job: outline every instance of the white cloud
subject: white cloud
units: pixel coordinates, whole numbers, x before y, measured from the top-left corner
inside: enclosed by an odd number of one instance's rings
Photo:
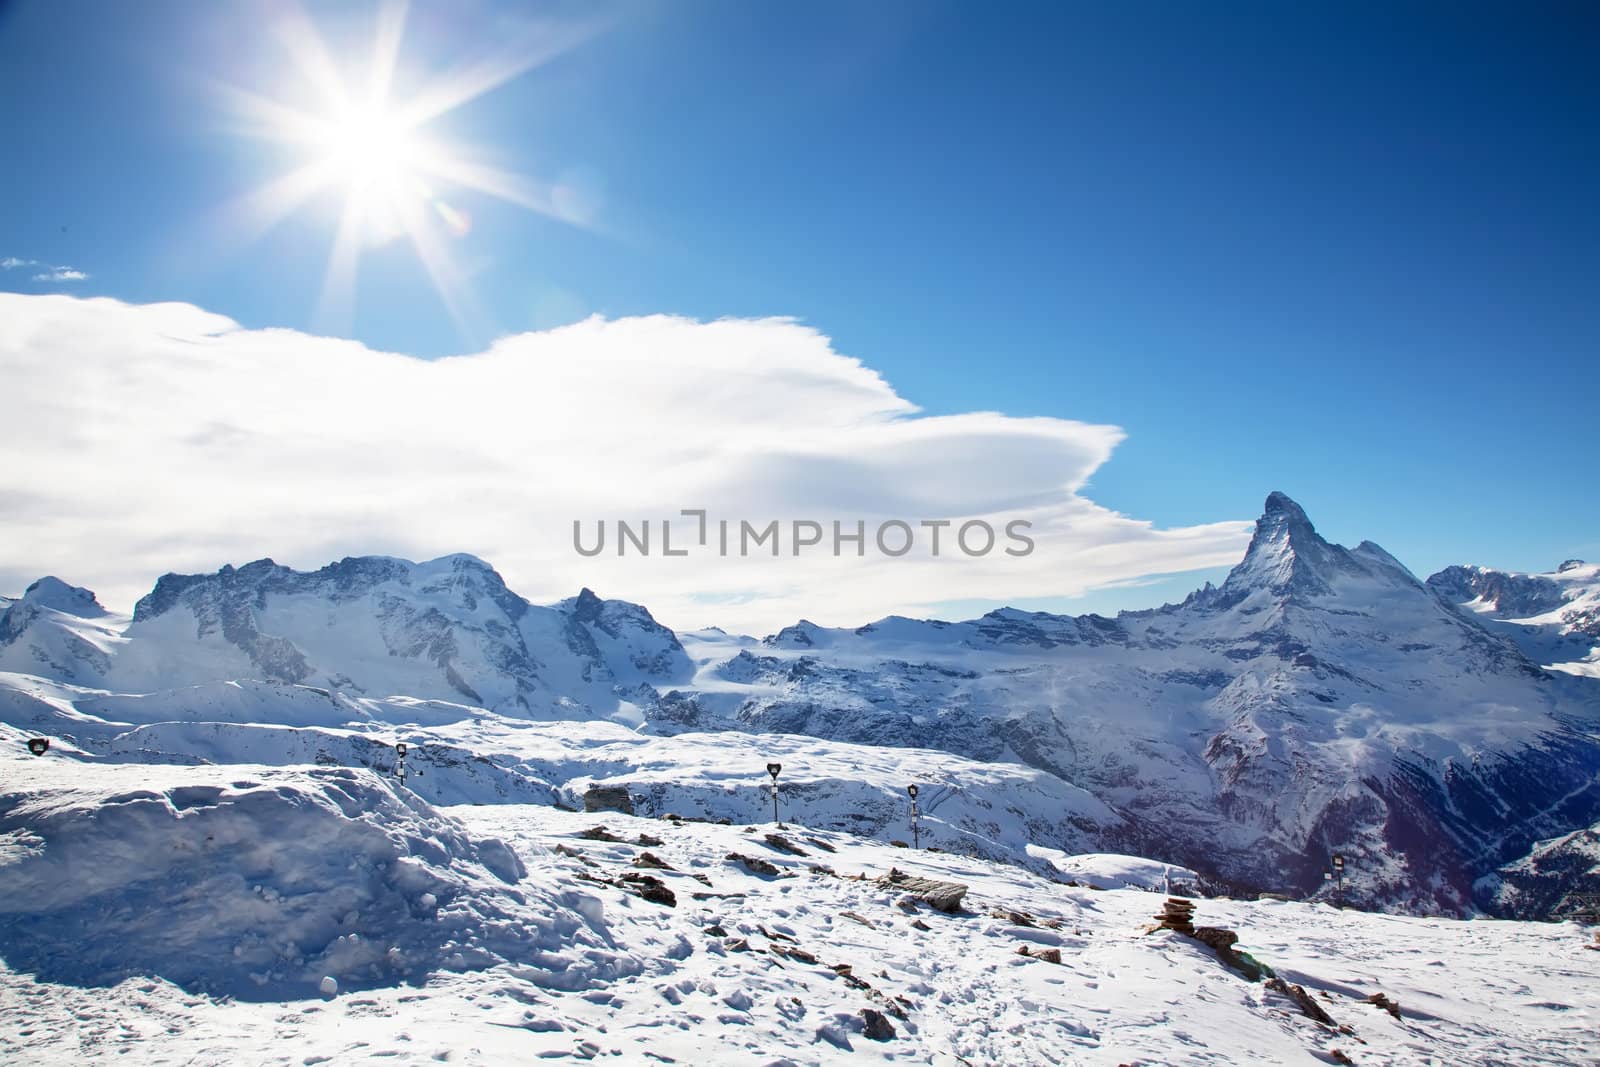
[[[32,276],[32,280],[38,282],[71,282],[88,280],[89,273],[64,265],[54,267],[36,260],[13,257],[0,258],[0,269],[11,270],[39,267],[45,268]]]
[[[1067,595],[1148,576],[1235,562],[1250,528],[1240,521],[1164,530],[1095,505],[1080,489],[1123,437],[1117,427],[988,413],[926,417],[862,362],[836,354],[822,334],[788,320],[592,319],[551,331],[506,337],[481,354],[427,361],[286,330],[250,330],[186,304],[131,306],[113,300],[0,294],[0,372],[10,394],[0,436],[11,462],[0,467],[1,586],[18,587],[46,571],[95,589],[125,608],[164,570],[200,571],[264,556],[308,568],[348,554],[387,553],[421,559],[461,550],[485,557],[531,600],[554,600],[588,584],[602,594],[643,601],[669,625],[769,630],[801,617],[849,625],[943,601]],[[615,556],[612,529],[606,555],[582,559],[571,547],[574,518],[592,541],[596,519],[650,520],[658,553],[661,521],[695,506],[729,519],[842,521],[898,519],[1029,518],[1037,548],[1030,557],[968,557],[919,551],[899,559],[808,554],[776,558],[720,558],[701,549],[686,558]],[[693,520],[677,519],[673,547],[690,545]]]
[[[66,282],[86,280],[90,277],[87,273],[67,266],[58,266],[32,276],[34,281],[49,282]]]

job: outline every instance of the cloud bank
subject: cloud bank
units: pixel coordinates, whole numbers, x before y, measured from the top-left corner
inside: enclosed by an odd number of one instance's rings
[[[764,633],[800,618],[851,625],[952,600],[1068,596],[1112,584],[1237,561],[1250,531],[1243,521],[1164,530],[1095,505],[1080,490],[1123,437],[1116,427],[985,412],[926,417],[862,362],[837,354],[819,332],[786,319],[698,321],[666,316],[601,320],[504,338],[482,353],[428,361],[287,330],[251,330],[187,304],[131,306],[113,300],[0,294],[0,374],[9,395],[0,430],[9,462],[0,469],[0,587],[13,592],[47,571],[97,590],[108,603],[126,608],[165,570],[202,571],[265,556],[307,568],[347,555],[382,553],[421,559],[464,550],[493,562],[514,589],[537,601],[569,596],[581,586],[642,602],[675,628],[709,624]],[[1002,532],[995,551],[971,558],[945,544],[935,558],[924,535],[906,556],[883,556],[871,541],[879,522],[979,518]],[[829,544],[792,556],[789,531],[794,520],[867,525],[866,555],[832,556]],[[716,519],[785,524],[780,556],[716,553]],[[615,520],[653,526],[652,555],[616,555]],[[1036,547],[1027,557],[1005,555],[1004,525],[1025,518]],[[590,547],[600,519],[608,525],[607,551],[585,559],[572,546],[575,519]],[[714,531],[703,549],[684,508],[706,509]],[[671,519],[677,557],[660,555],[661,522]]]

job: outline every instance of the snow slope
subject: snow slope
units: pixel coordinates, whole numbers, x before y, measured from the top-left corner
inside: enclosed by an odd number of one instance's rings
[[[196,1064],[357,1062],[496,1064],[550,1058],[630,1063],[1309,1064],[1334,1062],[1334,1049],[1357,1064],[1589,1064],[1600,1054],[1600,957],[1575,925],[1403,918],[1296,903],[1199,900],[1198,922],[1236,929],[1242,949],[1315,997],[1337,1026],[1314,1023],[1285,995],[1226,968],[1205,944],[1168,931],[1146,932],[1161,896],[1135,889],[1094,892],[986,859],[911,850],[793,823],[772,843],[773,826],[718,825],[510,804],[435,809],[365,772],[109,765],[50,757],[4,763],[7,821],[0,833],[0,953],[0,1059],[44,1065],[107,1061]],[[968,885],[963,911],[942,915],[875,881],[892,868]],[[36,891],[46,867],[106,847],[120,858],[71,898]],[[161,894],[128,889],[171,878],[180,843],[195,848],[180,864],[194,873]],[[310,857],[299,836],[333,845],[345,864]],[[262,967],[277,968],[270,1000],[249,994]],[[251,871],[251,850],[284,853],[267,871]],[[1398,1019],[1365,1001],[1379,991],[1399,1002]],[[489,861],[493,840],[505,841],[521,862]],[[71,931],[82,957],[48,951]],[[261,959],[238,918],[268,941]],[[629,876],[659,879],[651,901]],[[396,946],[411,968],[386,966]],[[326,977],[341,991],[318,997]],[[271,943],[295,929],[295,946]],[[588,839],[601,826],[615,842]]]

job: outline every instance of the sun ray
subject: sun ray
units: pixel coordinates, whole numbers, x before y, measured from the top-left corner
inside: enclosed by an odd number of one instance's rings
[[[319,323],[344,333],[352,323],[357,279],[364,248],[405,235],[444,305],[464,335],[471,335],[475,304],[467,281],[451,256],[450,241],[471,234],[471,215],[438,191],[453,188],[486,195],[571,225],[589,227],[592,220],[563,209],[556,189],[505,169],[470,159],[423,129],[446,114],[584,42],[605,26],[600,22],[530,24],[529,35],[512,35],[512,45],[431,79],[415,94],[396,100],[396,85],[408,17],[406,0],[383,0],[377,11],[368,64],[363,71],[341,71],[321,34],[301,6],[291,3],[275,34],[290,56],[298,87],[282,98],[232,86],[217,87],[249,136],[283,143],[310,157],[308,161],[236,201],[227,212],[235,227],[254,239],[328,191],[341,193],[342,202],[324,271],[315,314]]]

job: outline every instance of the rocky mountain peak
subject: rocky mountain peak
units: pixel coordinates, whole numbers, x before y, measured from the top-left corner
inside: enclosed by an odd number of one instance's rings
[[[86,588],[73,586],[53,576],[47,576],[39,579],[27,587],[22,598],[22,603],[43,607],[84,618],[96,618],[107,614],[106,609],[98,602],[94,593]]]

